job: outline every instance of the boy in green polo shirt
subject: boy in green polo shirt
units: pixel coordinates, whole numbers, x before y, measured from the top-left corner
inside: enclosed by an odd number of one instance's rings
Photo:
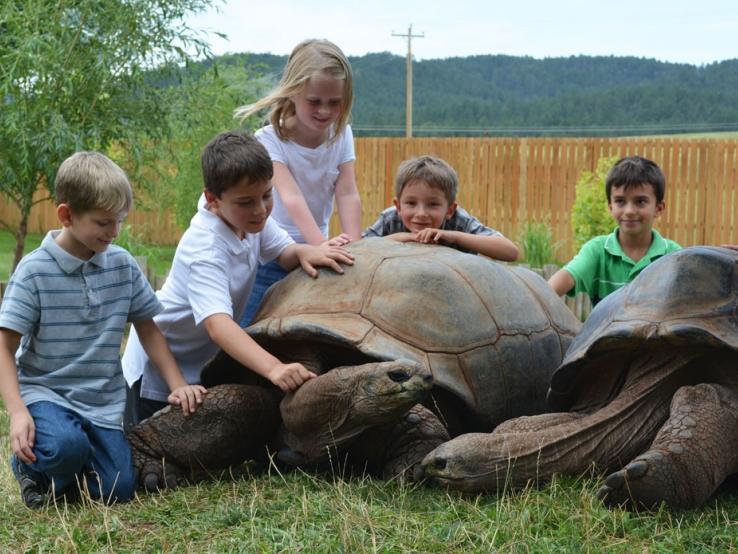
[[[608,173],[605,184],[609,211],[619,226],[610,234],[596,237],[584,244],[578,254],[566,265],[552,276],[548,282],[558,295],[586,292],[594,305],[606,296],[631,281],[649,264],[660,257],[681,248],[676,242],[663,238],[653,227],[654,220],[659,217],[665,208],[664,198],[665,178],[659,167],[652,161],[639,156],[621,158]]]

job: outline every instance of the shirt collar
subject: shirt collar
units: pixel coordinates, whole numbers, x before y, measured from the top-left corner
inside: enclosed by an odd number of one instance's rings
[[[90,263],[102,268],[107,267],[108,256],[106,251],[96,253],[88,260],[81,259],[71,254],[62,248],[56,241],[56,237],[60,234],[61,230],[53,230],[48,232],[41,243],[41,247],[48,252],[64,272],[69,274],[75,272],[84,264]]]
[[[667,254],[667,243],[657,230],[652,229],[652,240],[649,248],[642,260],[651,260],[653,257]],[[618,239],[618,228],[614,228],[616,229],[606,238],[604,247],[607,252],[614,256],[629,260],[630,259],[623,251]]]

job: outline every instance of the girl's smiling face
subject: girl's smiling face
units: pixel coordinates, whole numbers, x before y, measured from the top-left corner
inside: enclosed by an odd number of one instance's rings
[[[344,89],[345,83],[344,79],[337,79],[324,73],[318,73],[309,78],[300,92],[291,97],[295,107],[294,140],[303,146],[316,147],[327,140],[330,126],[340,117],[343,109]]]

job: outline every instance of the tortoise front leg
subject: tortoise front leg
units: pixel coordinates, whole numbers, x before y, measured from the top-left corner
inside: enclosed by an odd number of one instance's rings
[[[728,387],[721,385],[704,383],[694,386],[681,387],[675,394],[671,406],[671,415],[659,432],[648,451],[638,456],[621,470],[609,475],[597,495],[608,505],[654,509],[663,501],[669,509],[686,509],[701,505],[711,496],[727,476],[738,471],[738,387]]]
[[[398,477],[416,481],[423,477],[417,470],[424,456],[450,438],[444,426],[434,413],[420,404],[416,404],[394,422],[371,428],[364,433],[348,451],[348,457],[355,465],[364,463],[368,471],[388,480]]]

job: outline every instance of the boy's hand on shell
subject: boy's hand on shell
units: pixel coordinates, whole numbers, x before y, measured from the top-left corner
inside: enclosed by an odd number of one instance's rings
[[[202,403],[204,397],[207,393],[207,389],[201,385],[185,385],[174,389],[168,397],[168,402],[173,405],[181,406],[184,415],[186,416],[195,412]]]
[[[319,275],[314,266],[321,266],[330,268],[337,273],[342,274],[344,271],[339,263],[347,265],[353,265],[354,261],[354,257],[349,251],[342,247],[336,246],[329,246],[324,243],[318,247],[316,252],[310,252],[310,254],[300,258],[300,263],[306,273],[315,279]]]
[[[442,241],[445,241],[446,237],[444,231],[434,228],[426,228],[416,233],[416,242],[428,244],[429,243],[438,243]]]

